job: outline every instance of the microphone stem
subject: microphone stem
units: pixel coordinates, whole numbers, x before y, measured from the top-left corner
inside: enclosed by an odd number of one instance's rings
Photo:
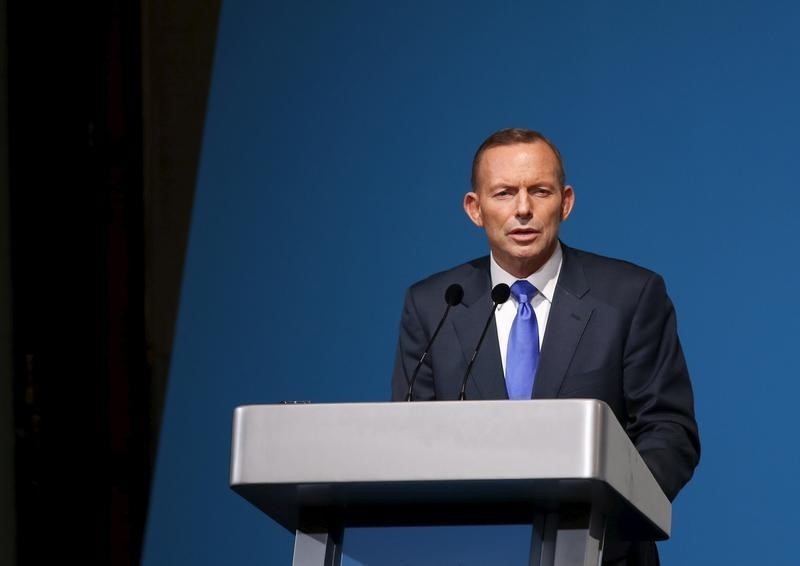
[[[438,324],[425,349],[412,374],[406,396],[405,401],[410,402],[413,398],[413,389],[419,372],[423,363],[429,355],[429,351],[441,328],[449,312],[451,305],[448,304],[444,313]]]
[[[493,303],[493,305],[490,316],[488,318],[481,334],[477,345],[469,362],[467,370],[462,382],[458,400],[460,401],[465,400],[465,391],[467,382],[473,365],[488,329],[494,317],[494,314],[498,306],[498,303]]]

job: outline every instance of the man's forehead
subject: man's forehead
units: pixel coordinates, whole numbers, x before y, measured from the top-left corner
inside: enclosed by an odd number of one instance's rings
[[[542,175],[552,174],[557,177],[558,161],[555,152],[545,143],[541,141],[535,141],[495,146],[485,150],[478,164],[478,177],[511,175],[526,170]]]

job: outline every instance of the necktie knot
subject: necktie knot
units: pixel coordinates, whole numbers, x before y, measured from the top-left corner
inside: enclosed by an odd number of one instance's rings
[[[529,303],[538,291],[531,283],[526,280],[517,280],[511,287],[511,293],[520,305]]]

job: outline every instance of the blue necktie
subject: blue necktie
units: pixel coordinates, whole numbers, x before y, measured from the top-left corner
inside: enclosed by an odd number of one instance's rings
[[[539,339],[537,319],[530,302],[537,292],[536,288],[526,280],[520,280],[511,285],[511,293],[518,302],[517,314],[513,322],[508,344],[506,363],[506,383],[509,399],[531,399],[535,374],[538,366],[539,354]]]

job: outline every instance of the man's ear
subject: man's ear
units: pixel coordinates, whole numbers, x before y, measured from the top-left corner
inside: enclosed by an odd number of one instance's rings
[[[562,191],[561,216],[561,221],[566,220],[570,214],[574,206],[575,200],[575,194],[574,189],[570,185],[566,185]]]
[[[479,227],[483,227],[482,216],[477,193],[473,192],[467,192],[464,198],[463,207],[465,212],[472,222]]]

